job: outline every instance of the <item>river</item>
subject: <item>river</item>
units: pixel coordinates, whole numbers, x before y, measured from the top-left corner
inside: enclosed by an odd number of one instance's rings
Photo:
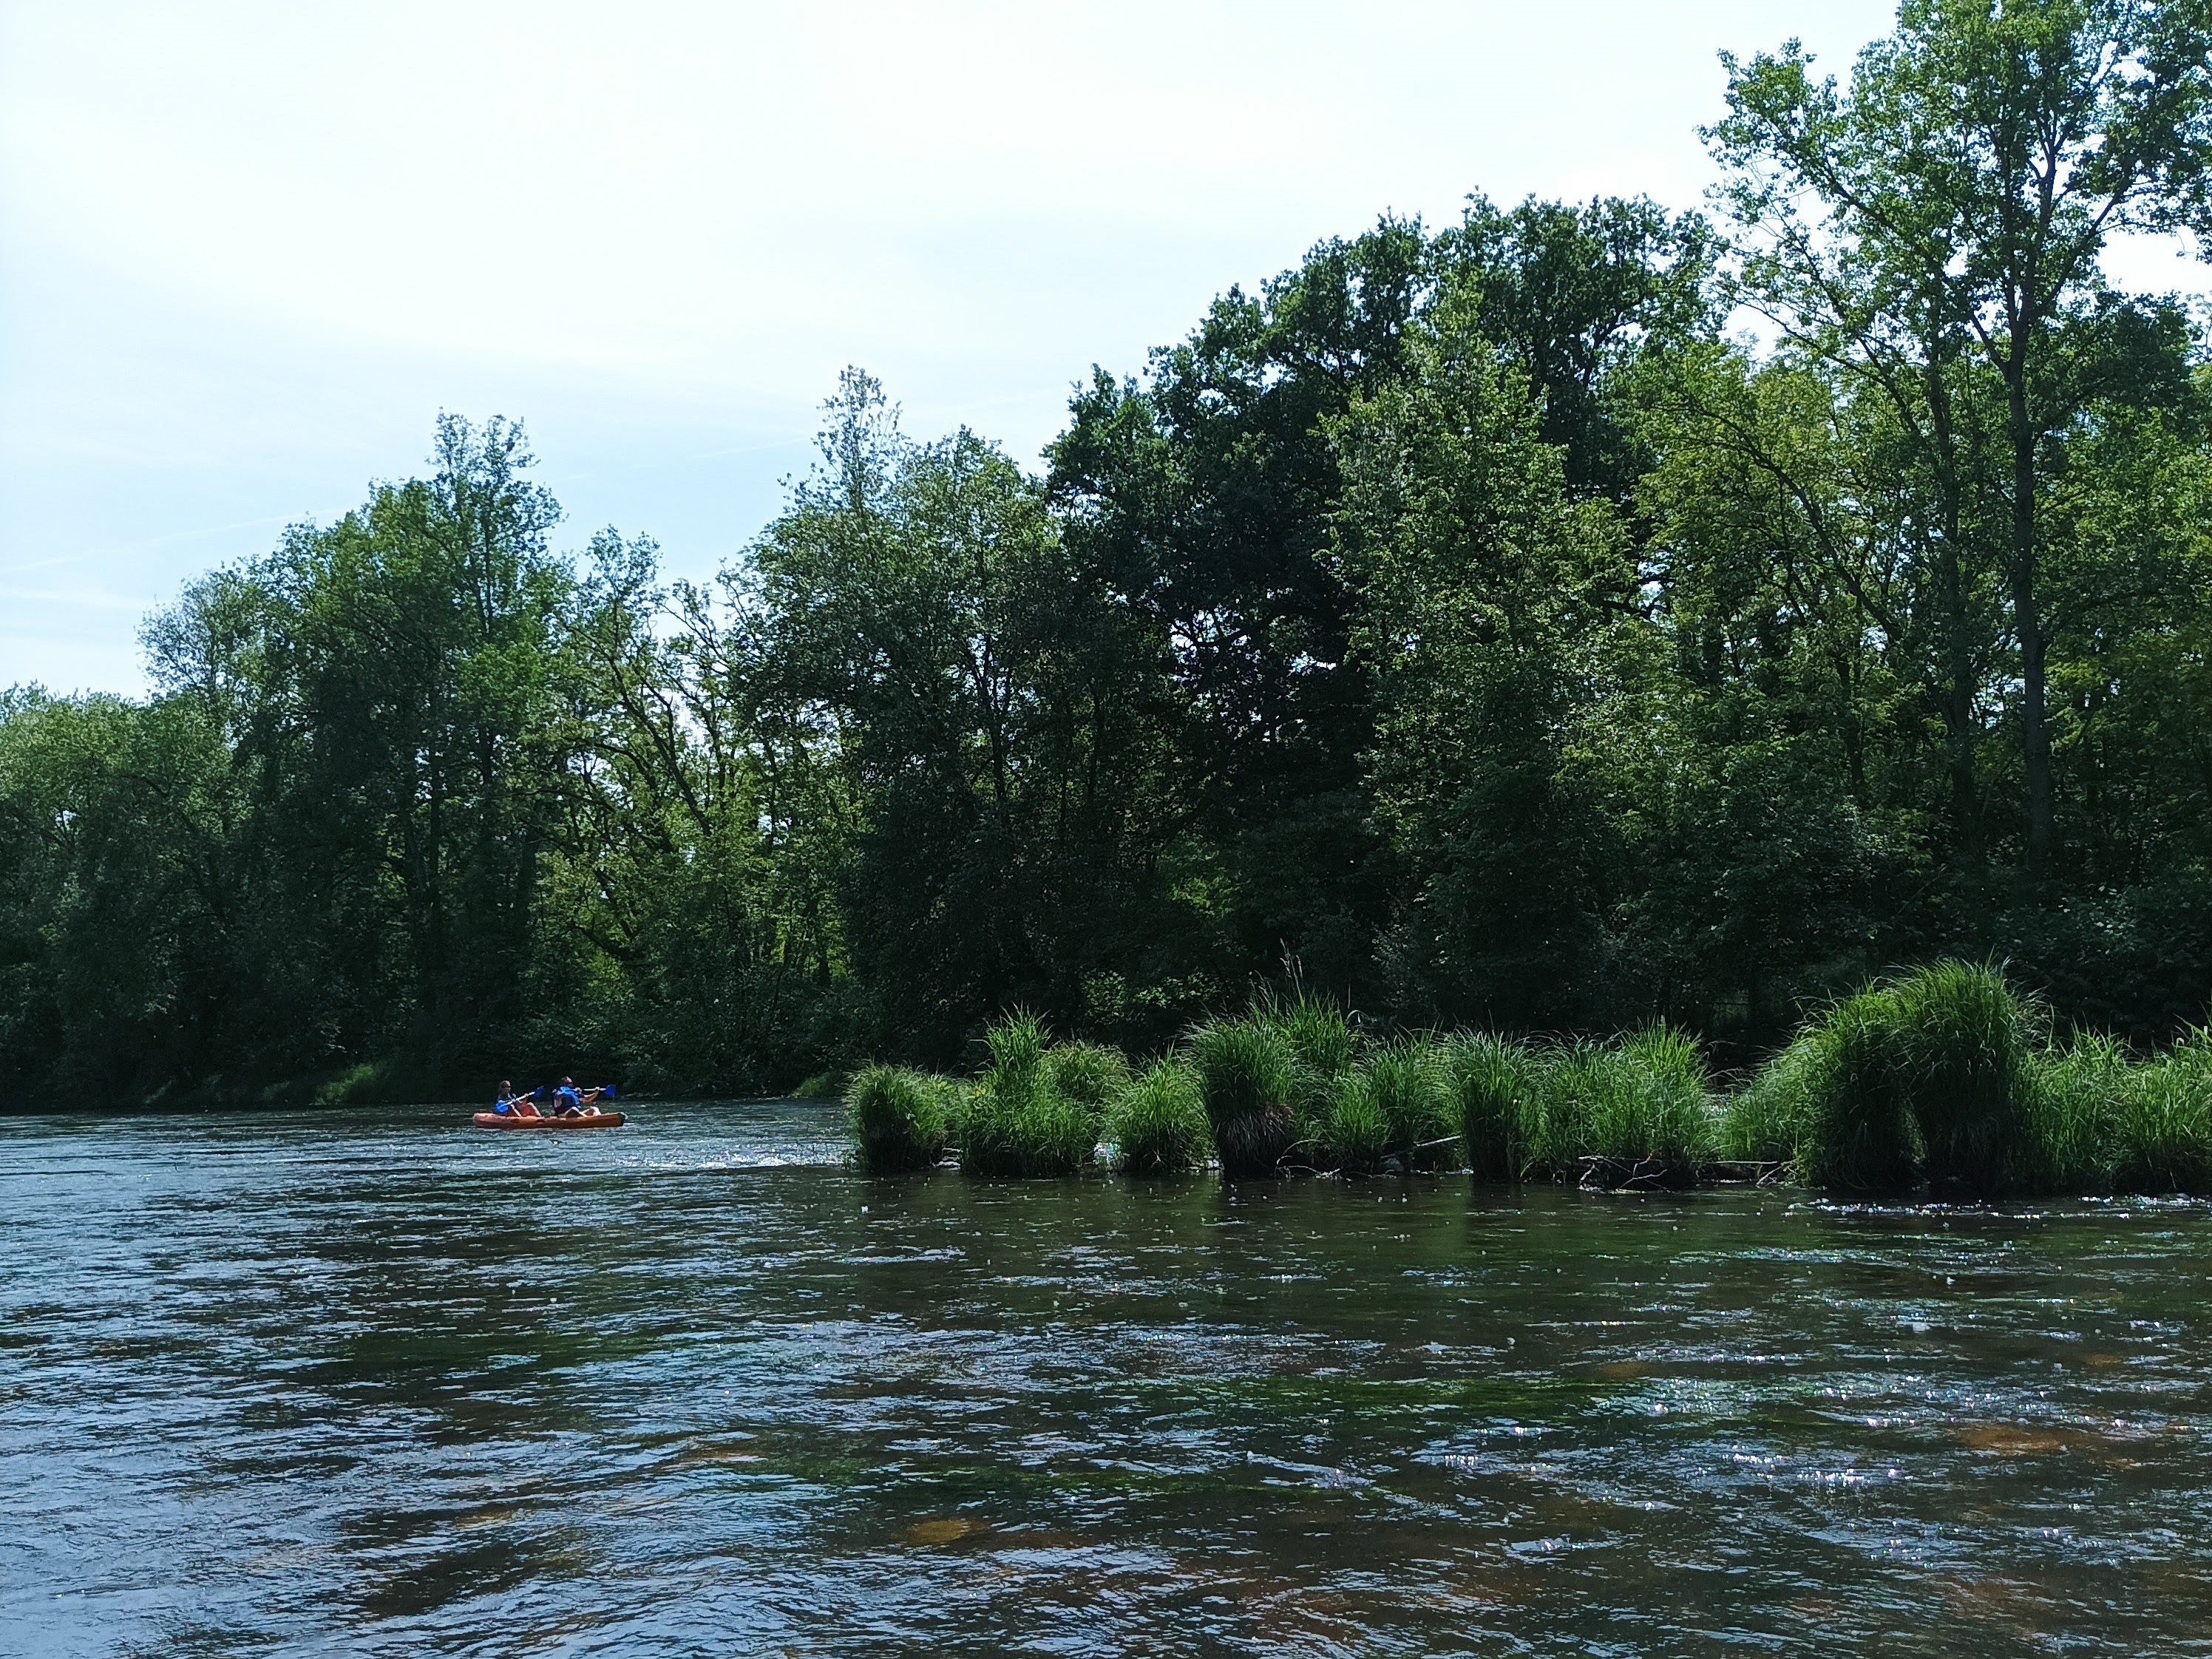
[[[2206,1316],[2212,1217],[2202,1203],[2070,1204],[1993,1212],[1833,1206],[1785,1192],[1626,1196],[1471,1189],[1463,1179],[1269,1185],[862,1178],[837,1165],[834,1108],[641,1105],[628,1128],[551,1138],[470,1132],[449,1109],[360,1120],[301,1115],[0,1119],[0,1652],[14,1655],[2129,1653],[2203,1650],[2212,1628],[2212,1350]]]

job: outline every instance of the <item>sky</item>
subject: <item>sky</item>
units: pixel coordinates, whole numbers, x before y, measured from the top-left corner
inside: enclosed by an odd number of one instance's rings
[[[1714,174],[1695,130],[1722,110],[1721,48],[1748,54],[1796,34],[1835,73],[1894,19],[1890,0],[1601,0],[947,3],[438,3],[117,4],[98,0],[0,0],[0,683],[141,693],[138,623],[202,570],[267,552],[289,523],[332,520],[383,479],[421,471],[439,411],[522,418],[573,546],[605,524],[657,538],[672,573],[705,576],[746,545],[811,461],[819,405],[848,362],[877,374],[919,436],[969,425],[1032,462],[1094,363],[1125,374],[1190,329],[1214,295],[1266,280],[1325,236],[1355,234],[1387,211],[1450,223],[1466,197],[1643,195],[1696,208]]]

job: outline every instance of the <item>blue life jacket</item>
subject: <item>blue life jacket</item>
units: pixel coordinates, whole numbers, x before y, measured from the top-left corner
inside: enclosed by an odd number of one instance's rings
[[[571,1086],[562,1086],[556,1091],[556,1097],[571,1106],[581,1107],[580,1097],[577,1090]]]

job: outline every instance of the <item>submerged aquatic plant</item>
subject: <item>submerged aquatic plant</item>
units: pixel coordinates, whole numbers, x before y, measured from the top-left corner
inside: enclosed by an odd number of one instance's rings
[[[1214,1145],[1224,1176],[1235,1178],[1272,1173],[1297,1136],[1297,1122],[1291,1108],[1296,1060],[1278,1028],[1261,1018],[1210,1023],[1193,1033],[1188,1046]]]
[[[1116,1166],[1129,1175],[1177,1174],[1203,1165],[1212,1141],[1196,1078],[1184,1063],[1170,1057],[1161,1060],[1124,1085],[1108,1103],[1105,1117],[1106,1134],[1115,1145]]]
[[[943,1155],[947,1143],[949,1086],[945,1080],[904,1068],[879,1065],[868,1066],[857,1075],[846,1095],[853,1152],[859,1167],[870,1173],[890,1173],[933,1166]]]

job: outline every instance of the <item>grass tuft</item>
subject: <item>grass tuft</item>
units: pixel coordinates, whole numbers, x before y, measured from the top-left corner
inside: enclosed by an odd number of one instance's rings
[[[1725,1104],[1717,1130],[1717,1155],[1724,1159],[1784,1164],[1802,1170],[1808,1152],[1814,1116],[1813,1092],[1821,1059],[1817,1045],[1802,1036],[1771,1058]]]
[[[1807,1174],[1820,1185],[1894,1191],[1927,1181],[1938,1190],[1982,1198],[1996,1193],[2031,1158],[2034,1054],[2030,1010],[1991,967],[1947,961],[1868,988],[1826,1010],[1800,1038],[1811,1048],[1802,1079],[1807,1110]]]
[[[2134,1070],[2116,1099],[2112,1135],[2114,1189],[2136,1194],[2212,1194],[2212,1033],[2199,1030],[2166,1054]]]
[[[1203,1165],[1211,1145],[1211,1135],[1196,1078],[1187,1066],[1171,1058],[1158,1061],[1126,1085],[1110,1100],[1105,1114],[1106,1137],[1115,1144],[1117,1168],[1132,1175],[1176,1174]]]
[[[1431,1038],[1419,1037],[1396,1041],[1373,1051],[1364,1065],[1335,1079],[1324,1137],[1328,1153],[1349,1173],[1404,1173],[1453,1167],[1459,1162],[1460,1120],[1447,1051]]]
[[[846,1095],[853,1152],[858,1166],[868,1173],[890,1173],[931,1167],[944,1155],[950,1127],[947,1108],[953,1090],[945,1080],[901,1067],[880,1065],[866,1067],[854,1080]]]
[[[964,1172],[986,1177],[1074,1175],[1094,1159],[1098,1125],[1096,1108],[1062,1095],[1054,1085],[1048,1033],[1036,1015],[1018,1012],[989,1028],[985,1036],[992,1063],[969,1097],[962,1127],[961,1163]]]
[[[1544,1066],[1541,1058],[1526,1044],[1486,1035],[1462,1035],[1445,1046],[1444,1065],[1469,1168],[1479,1180],[1519,1181],[1528,1152],[1527,1124],[1541,1109]]]
[[[1272,1023],[1255,1018],[1208,1024],[1193,1033],[1188,1047],[1208,1124],[1224,1177],[1234,1179],[1273,1173],[1298,1134],[1292,1105],[1296,1062],[1291,1048]]]
[[[1074,1042],[1056,1045],[1045,1051],[1041,1061],[1044,1085],[1060,1097],[1098,1114],[1109,1100],[1127,1086],[1131,1078],[1128,1062],[1117,1048]]]

